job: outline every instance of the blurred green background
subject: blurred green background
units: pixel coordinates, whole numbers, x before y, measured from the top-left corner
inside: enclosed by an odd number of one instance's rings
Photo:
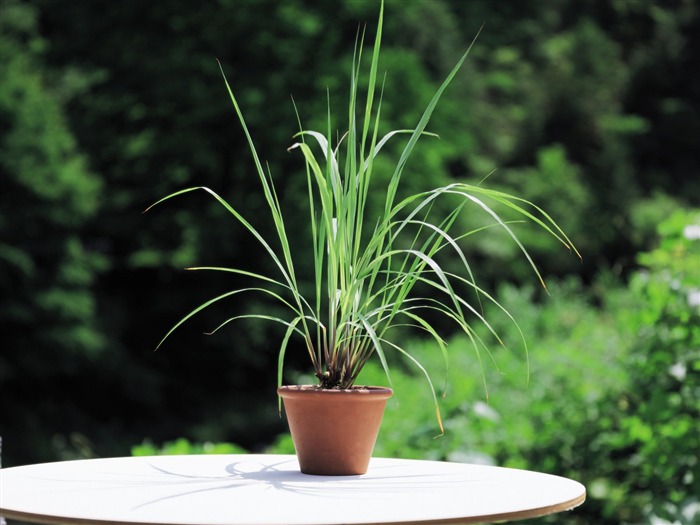
[[[354,42],[359,23],[373,35],[378,1],[174,0],[0,0],[0,428],[4,466],[73,458],[131,454],[293,450],[276,409],[276,356],[281,330],[250,320],[205,338],[201,333],[253,305],[243,296],[193,320],[158,352],[153,349],[172,323],[214,293],[238,286],[235,276],[183,272],[188,265],[269,265],[254,241],[211,200],[199,195],[142,215],[147,206],[165,194],[192,185],[211,186],[267,231],[257,179],[215,60],[221,60],[241,104],[261,157],[268,161],[290,221],[304,231],[304,163],[287,150],[297,126],[290,94],[309,128],[325,120],[326,95],[342,115]],[[576,512],[527,523],[605,524],[700,523],[700,7],[696,0],[462,0],[387,0],[382,70],[387,72],[382,116],[387,128],[413,127],[432,94],[484,23],[485,27],[467,63],[443,97],[428,129],[441,135],[420,145],[403,178],[411,190],[462,180],[478,182],[495,169],[486,184],[522,194],[550,212],[583,252],[583,263],[553,244],[522,232],[546,278],[550,294],[544,293],[512,246],[493,233],[471,236],[467,248],[479,277],[514,314],[528,340],[531,374],[528,385],[522,351],[494,350],[494,364],[487,363],[488,400],[472,350],[460,337],[451,338],[449,380],[442,408],[447,433],[440,439],[426,384],[413,368],[398,361],[394,367],[395,398],[389,405],[375,455],[472,461],[539,470],[573,477],[588,486],[588,501]],[[413,333],[404,341],[440,379],[441,353]],[[519,337],[512,324],[493,311],[493,322],[517,348]],[[304,379],[304,352],[290,361],[289,381]],[[361,380],[367,383],[386,383],[380,367],[372,365]],[[385,162],[396,161],[399,151],[387,148]]]

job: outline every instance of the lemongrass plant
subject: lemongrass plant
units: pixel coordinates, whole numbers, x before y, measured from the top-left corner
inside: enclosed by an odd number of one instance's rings
[[[473,272],[460,242],[475,231],[451,233],[461,211],[468,206],[485,215],[491,225],[504,230],[521,251],[544,286],[534,262],[505,219],[494,210],[495,202],[533,223],[574,251],[573,245],[551,217],[534,204],[516,196],[460,182],[399,199],[399,190],[403,171],[418,141],[429,134],[425,129],[440,98],[468,56],[470,46],[435,93],[414,129],[393,131],[379,138],[382,90],[378,88],[378,70],[384,11],[382,2],[369,71],[369,79],[363,108],[357,105],[364,36],[358,38],[353,59],[348,110],[349,126],[336,145],[332,147],[333,125],[329,106],[325,134],[303,129],[300,121],[295,143],[288,149],[300,151],[305,161],[315,281],[312,298],[302,295],[295,266],[301,254],[295,252],[271,175],[262,165],[242,112],[220,64],[221,73],[250,150],[277,239],[267,239],[221,195],[206,187],[193,187],[174,192],[150,206],[193,191],[207,191],[256,239],[275,265],[277,275],[266,275],[239,267],[201,267],[188,269],[229,272],[249,278],[252,286],[224,292],[194,309],[171,328],[158,346],[191,317],[215,303],[242,292],[260,292],[289,309],[289,317],[277,317],[262,313],[249,313],[226,320],[217,330],[235,319],[254,318],[280,323],[287,328],[278,353],[278,384],[282,384],[285,355],[291,336],[302,337],[320,388],[351,389],[364,365],[376,354],[391,384],[386,351],[396,351],[415,364],[426,375],[437,410],[437,395],[429,374],[415,357],[388,337],[391,328],[411,326],[430,334],[447,362],[446,344],[431,320],[438,314],[451,320],[471,339],[478,361],[488,346],[471,326],[474,321],[483,324],[501,345],[500,338],[482,314],[481,301],[492,301],[512,320],[512,316],[475,282]],[[383,209],[371,217],[368,199],[372,186],[375,159],[387,142],[399,134],[409,137],[387,185]],[[439,221],[430,217],[437,200],[456,197],[458,204]],[[447,251],[461,266],[460,272],[449,271],[440,264]],[[426,294],[414,293],[417,284]]]

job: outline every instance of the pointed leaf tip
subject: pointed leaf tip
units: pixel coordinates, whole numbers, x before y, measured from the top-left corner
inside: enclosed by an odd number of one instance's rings
[[[440,437],[445,434],[443,423],[440,412],[439,407],[436,407],[436,414],[441,432],[441,434],[436,437]]]

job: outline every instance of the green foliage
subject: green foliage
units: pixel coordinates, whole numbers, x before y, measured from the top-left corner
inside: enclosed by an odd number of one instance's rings
[[[159,446],[157,446],[147,439],[142,444],[131,447],[131,456],[172,455],[209,454],[245,454],[247,451],[241,447],[230,443],[214,443],[210,442],[200,443],[193,443],[185,438],[179,438],[173,441],[166,442]]]
[[[613,497],[619,513],[632,521],[644,518],[653,522],[653,516],[681,523],[696,523],[691,517],[700,518],[700,477],[697,473],[700,466],[700,434],[697,429],[700,416],[700,304],[697,295],[700,285],[700,210],[686,211],[678,210],[658,226],[660,243],[654,250],[641,254],[638,259],[644,268],[635,274],[630,284],[630,295],[626,304],[613,304],[618,309],[621,325],[632,337],[632,345],[626,362],[631,382],[604,410],[607,425],[596,439],[617,460],[609,466],[614,481],[605,486]],[[626,489],[627,494],[616,494],[612,487]]]
[[[107,260],[91,249],[85,231],[98,209],[102,186],[100,178],[88,169],[88,160],[78,145],[67,120],[65,102],[52,91],[53,74],[43,67],[46,42],[39,34],[36,8],[19,2],[3,2],[0,6],[0,69],[2,80],[0,84],[0,199],[0,330],[2,342],[0,353],[0,388],[3,392],[2,429],[6,445],[14,447],[18,440],[35,449],[38,456],[49,455],[47,443],[38,435],[45,419],[64,412],[61,408],[39,403],[56,384],[78,378],[104,353],[106,338],[100,329],[94,285],[100,273],[108,268]]]

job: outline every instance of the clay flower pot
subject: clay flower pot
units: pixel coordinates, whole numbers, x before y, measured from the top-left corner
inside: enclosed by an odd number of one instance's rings
[[[392,389],[381,387],[355,387],[345,390],[322,389],[312,385],[279,386],[278,393],[282,398],[289,426],[302,473],[320,475],[357,475],[366,473],[379,430],[387,399],[392,395]]]

